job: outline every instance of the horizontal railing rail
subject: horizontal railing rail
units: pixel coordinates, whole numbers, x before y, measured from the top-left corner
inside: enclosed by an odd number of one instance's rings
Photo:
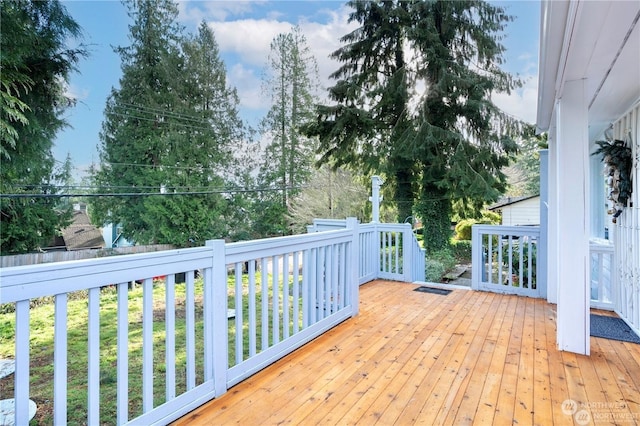
[[[517,226],[473,225],[472,230],[472,289],[503,293],[518,294],[533,297],[546,297],[546,289],[543,280],[539,280],[538,265],[540,230],[538,226]]]
[[[230,387],[358,312],[358,285],[366,280],[384,278],[408,281],[424,280],[424,255],[408,225],[359,224],[350,218],[334,230],[247,242],[210,241],[202,247],[0,269],[0,315],[7,320],[3,339],[12,341],[13,353],[3,349],[1,355],[14,357],[13,393],[17,425],[28,423],[31,392],[39,392],[36,399],[53,401],[47,409],[54,424],[65,424],[72,418],[91,425],[109,421],[119,424],[165,424],[224,392]],[[86,394],[78,400],[69,400],[78,387],[86,387]],[[49,371],[49,362],[38,364],[44,353],[53,355],[53,370]]]

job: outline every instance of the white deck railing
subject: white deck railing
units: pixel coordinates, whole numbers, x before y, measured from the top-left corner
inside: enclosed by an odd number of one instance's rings
[[[538,266],[540,231],[539,226],[511,226],[473,225],[472,230],[472,289],[515,294],[533,297],[545,297],[546,295],[539,279]]]
[[[608,240],[594,240],[590,241],[590,257],[591,261],[590,280],[590,304],[592,308],[614,310],[614,296],[613,291],[615,287],[614,283],[615,275],[612,269],[615,265],[614,258],[614,246]]]
[[[359,267],[359,280],[361,284],[376,278],[409,282],[425,281],[426,254],[413,233],[412,224],[393,224],[372,223],[359,226],[361,249]],[[308,232],[316,232],[334,229],[340,229],[345,227],[345,220],[317,219],[308,228]]]
[[[341,229],[295,236],[227,244],[222,241],[211,241],[204,247],[21,267],[0,269],[0,306],[15,310],[15,361],[14,392],[17,424],[27,424],[31,382],[45,380],[53,383],[51,394],[42,397],[53,401],[53,423],[66,425],[69,413],[69,378],[80,374],[86,384],[86,424],[113,422],[120,424],[166,424],[205,402],[226,392],[227,388],[261,369],[356,313],[358,309],[358,285],[362,280],[390,276],[409,281],[424,276],[424,256],[405,225],[358,225],[356,219],[349,219]],[[32,377],[33,345],[31,339],[35,331],[51,334],[54,356],[52,377]],[[29,318],[35,302],[53,296],[54,313],[50,323],[34,325]],[[86,354],[70,354],[70,346],[77,339],[86,339]],[[87,304],[78,311],[77,298]],[[78,364],[76,357],[86,358],[85,364]],[[417,258],[422,253],[422,266]]]

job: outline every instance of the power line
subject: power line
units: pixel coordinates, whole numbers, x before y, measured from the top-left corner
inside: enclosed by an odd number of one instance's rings
[[[300,189],[305,187],[299,186],[300,187],[268,188],[256,188],[252,189],[240,188],[222,189],[218,190],[200,191],[174,192],[143,192],[121,193],[95,193],[73,194],[35,194],[31,193],[9,194],[0,194],[0,198],[16,199],[33,198],[56,198],[79,197],[95,198],[102,197],[132,197],[155,196],[171,196],[202,195],[227,194],[257,192],[255,193],[270,192],[276,192],[285,190]]]

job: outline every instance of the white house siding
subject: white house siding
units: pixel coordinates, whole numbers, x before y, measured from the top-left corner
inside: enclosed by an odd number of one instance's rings
[[[534,197],[528,199],[522,200],[509,205],[504,206],[500,208],[502,217],[502,225],[506,226],[529,225],[540,225],[540,197]]]
[[[614,234],[616,271],[617,288],[618,292],[614,295],[616,311],[633,328],[640,333],[640,164],[640,104],[636,104],[632,109],[614,124],[614,138],[626,141],[628,146],[632,148],[632,156],[633,160],[632,174],[633,190],[630,202],[615,223],[611,225]]]

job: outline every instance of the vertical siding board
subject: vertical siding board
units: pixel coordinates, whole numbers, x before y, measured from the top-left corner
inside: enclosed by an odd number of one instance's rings
[[[66,424],[67,418],[67,334],[67,293],[55,295],[54,346],[54,420],[55,424]]]

